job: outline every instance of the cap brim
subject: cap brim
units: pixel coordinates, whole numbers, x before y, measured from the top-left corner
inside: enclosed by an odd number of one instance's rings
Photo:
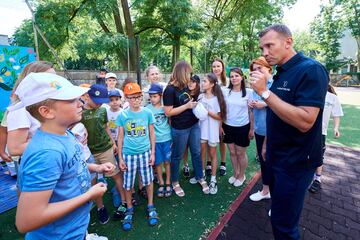
[[[159,94],[163,92],[153,91],[148,91],[148,94]]]
[[[90,96],[93,102],[97,104],[109,103],[110,101],[110,99],[108,98],[101,98]]]
[[[50,99],[61,100],[69,100],[81,97],[81,96],[86,93],[91,89],[89,88],[81,87],[77,86],[73,86],[68,88],[67,88],[60,92],[59,94],[49,97]]]

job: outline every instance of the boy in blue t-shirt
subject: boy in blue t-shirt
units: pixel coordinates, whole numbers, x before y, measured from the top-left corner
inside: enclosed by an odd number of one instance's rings
[[[126,232],[132,228],[132,220],[134,212],[132,201],[132,190],[137,172],[140,172],[141,180],[142,184],[146,187],[148,202],[147,208],[148,222],[150,226],[155,226],[158,222],[158,218],[156,210],[153,204],[153,174],[152,165],[154,164],[155,156],[155,144],[154,121],[153,115],[149,109],[141,107],[142,99],[142,92],[139,85],[135,83],[128,83],[124,89],[125,96],[129,103],[129,108],[121,112],[117,119],[116,123],[119,127],[118,138],[119,163],[121,170],[125,171],[124,174],[124,188],[126,193],[127,209],[125,218],[124,218],[122,227]]]
[[[148,92],[151,104],[146,105],[148,109],[150,109],[154,116],[155,120],[155,125],[154,123],[156,141],[155,154],[155,164],[158,178],[159,182],[159,187],[157,193],[157,197],[171,197],[172,189],[170,183],[170,169],[171,149],[172,139],[171,132],[171,128],[168,122],[168,119],[165,114],[162,106],[161,101],[163,90],[162,86],[157,83],[152,83]],[[164,165],[166,176],[165,186],[164,181],[162,174],[162,165]]]
[[[82,104],[79,99],[88,89],[75,86],[64,78],[51,73],[31,73],[20,83],[15,93],[22,101],[8,109],[11,111],[23,107],[35,118],[41,122],[41,127],[37,130],[22,156],[18,177],[18,189],[20,193],[16,216],[16,226],[21,233],[26,233],[25,239],[72,239],[83,240],[89,223],[90,201],[102,196],[106,190],[106,184],[100,183],[91,187],[89,170],[100,172],[112,172],[116,167],[111,164],[96,165],[92,164],[87,165],[84,159],[81,148],[73,134],[67,130],[68,126],[81,120]]]

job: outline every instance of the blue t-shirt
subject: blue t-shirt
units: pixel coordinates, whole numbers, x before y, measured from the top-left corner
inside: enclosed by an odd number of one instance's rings
[[[149,109],[141,107],[141,110],[138,112],[132,112],[129,108],[121,112],[118,117],[116,121],[117,126],[123,127],[124,131],[123,149],[122,150],[123,154],[130,155],[134,155],[143,153],[150,150],[150,146],[149,127],[150,124],[154,124],[154,117],[152,113]]]
[[[18,182],[20,192],[34,192],[48,190],[53,190],[52,194],[49,200],[49,203],[64,201],[78,196],[86,192],[90,187],[90,174],[83,156],[81,147],[77,142],[73,134],[69,130],[66,135],[62,136],[42,131],[38,129],[32,138],[23,155],[18,174]],[[26,234],[25,240],[40,239],[76,239],[83,240],[89,223],[91,202],[88,202],[61,218],[47,225]]]
[[[305,56],[300,53],[298,53],[281,66],[277,66],[277,72],[273,78],[274,80],[270,90],[284,101],[294,106],[310,106],[319,108],[320,110],[316,119],[311,129],[304,133],[282,120],[269,108],[267,110],[267,136],[266,163],[279,168],[296,171],[316,168],[322,164],[322,115],[329,78],[326,69],[318,62]]]
[[[156,143],[160,143],[164,142],[169,141],[172,139],[171,132],[171,128],[168,122],[168,119],[164,112],[164,111],[163,107],[157,108],[155,108],[152,104],[148,104],[147,107],[153,113],[155,120],[154,127],[155,129]]]
[[[261,109],[255,108],[253,108],[254,120],[254,129],[255,133],[262,136],[266,136],[266,107]],[[263,102],[263,101],[259,95],[254,91],[253,90],[253,94],[252,99],[255,100]],[[270,88],[273,82],[273,80],[272,78],[268,80],[267,85],[267,89],[271,89]]]

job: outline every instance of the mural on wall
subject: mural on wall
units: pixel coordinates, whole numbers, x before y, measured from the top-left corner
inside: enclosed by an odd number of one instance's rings
[[[0,121],[2,118],[4,113],[10,102],[10,95],[14,85],[17,79],[25,65],[26,65],[30,62],[35,61],[35,54],[33,48],[14,46],[10,46],[0,45],[0,94],[1,98],[0,105]]]

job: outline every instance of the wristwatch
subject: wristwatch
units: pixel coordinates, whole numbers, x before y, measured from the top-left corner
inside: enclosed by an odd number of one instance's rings
[[[266,91],[262,92],[261,96],[262,100],[267,100],[269,97],[271,92],[267,89]]]

